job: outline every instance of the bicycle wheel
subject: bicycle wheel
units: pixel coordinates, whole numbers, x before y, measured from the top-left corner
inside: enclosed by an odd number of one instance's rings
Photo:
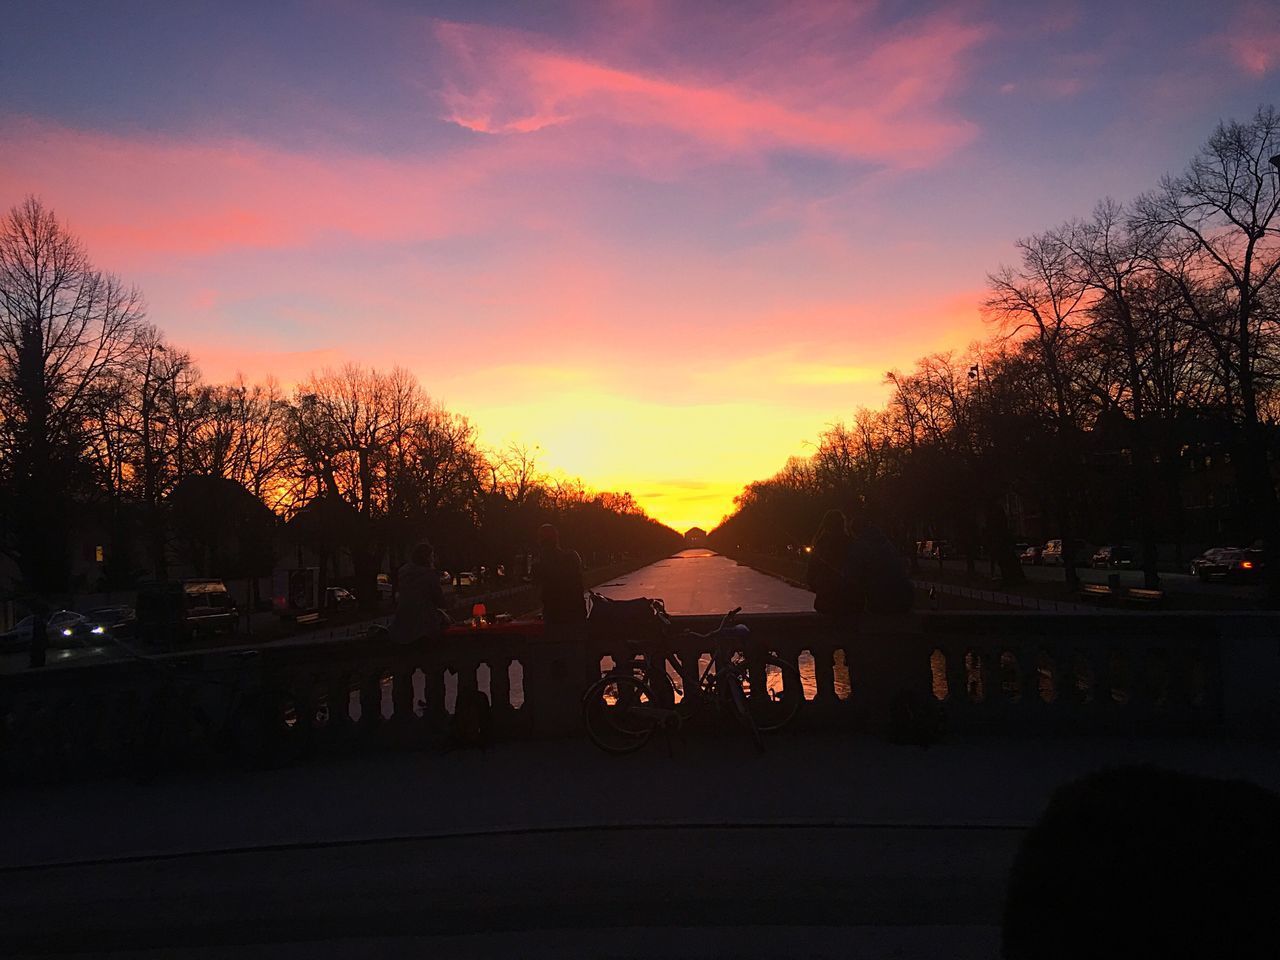
[[[764,744],[761,732],[754,719],[749,703],[749,698],[745,688],[749,686],[746,676],[735,669],[729,669],[719,678],[719,682],[726,685],[733,713],[738,722],[748,730],[758,752],[764,752]]]
[[[632,752],[644,746],[658,726],[658,719],[654,713],[654,696],[646,685],[630,674],[612,673],[604,676],[590,687],[583,701],[583,716],[588,735],[595,745],[606,752],[620,754]]]
[[[659,706],[674,709],[677,703],[677,691],[675,683],[667,672],[665,659],[656,664],[644,658],[634,660],[631,672],[651,690]]]
[[[766,676],[766,683],[763,690],[752,690],[749,699],[749,706],[758,729],[763,733],[776,732],[792,722],[797,715],[804,698],[801,678],[797,667],[777,656],[768,655],[762,661]]]
[[[742,676],[745,690],[748,696],[748,704],[758,729],[764,734],[779,731],[795,718],[804,699],[802,684],[798,669],[795,665],[774,654],[768,654],[760,659],[759,666],[763,669],[765,681],[759,690],[754,689],[749,681],[751,675],[746,656],[736,652],[731,660],[732,667]]]

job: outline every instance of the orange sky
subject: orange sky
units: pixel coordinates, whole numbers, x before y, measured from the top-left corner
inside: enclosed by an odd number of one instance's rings
[[[630,2],[404,6],[395,3],[194,7],[168,3],[133,21],[79,6],[66,35],[48,32],[49,6],[35,5],[8,35],[29,38],[0,54],[0,204],[36,192],[85,239],[96,262],[144,288],[153,321],[195,355],[209,378],[276,376],[285,383],[346,360],[415,370],[430,393],[475,420],[487,442],[538,444],[544,466],[602,489],[629,489],[653,515],[679,528],[715,525],[744,483],[768,475],[815,440],[825,424],[884,399],[883,373],[932,351],[963,347],[986,333],[978,313],[986,273],[1011,257],[1014,238],[1087,211],[1101,195],[1131,196],[1186,160],[1220,115],[1248,113],[1274,81],[1280,36],[1263,3],[1237,2],[1212,18],[1194,3],[1173,3],[1159,22],[1098,3],[1059,4],[1052,15],[1012,3],[933,3],[908,11],[872,2],[689,4]]]

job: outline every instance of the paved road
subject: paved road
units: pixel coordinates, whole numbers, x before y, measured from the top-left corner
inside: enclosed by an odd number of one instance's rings
[[[1219,582],[1205,583],[1187,573],[1167,572],[1160,574],[1161,588],[1170,593],[1200,594],[1246,600],[1257,600],[1261,594],[1261,588],[1255,585]],[[1083,582],[1106,584],[1111,573],[1119,573],[1122,585],[1128,587],[1143,587],[1143,575],[1141,570],[1128,569],[1117,571],[1079,567],[1076,572]],[[1064,582],[1064,570],[1059,566],[1040,566],[1024,565],[1022,569],[1029,581],[1060,583]],[[948,560],[943,562],[947,570],[961,572],[967,568],[964,560]],[[921,560],[921,574],[927,575],[930,570],[936,570],[936,561]],[[988,570],[988,561],[979,561],[975,567],[980,574]]]
[[[813,612],[813,594],[706,549],[689,549],[596,588],[599,593],[612,598],[651,597],[664,599],[668,612],[676,615],[722,613],[740,605],[745,613]]]

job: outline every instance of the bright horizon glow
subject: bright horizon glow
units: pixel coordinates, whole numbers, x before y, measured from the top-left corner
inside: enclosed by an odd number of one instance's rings
[[[1270,2],[1167,3],[1158,15],[1088,0],[1044,10],[1006,0],[889,5],[871,1],[686,5],[658,0],[524,4],[227,4],[140,3],[129,18],[109,9],[55,1],[16,6],[0,44],[0,207],[34,192],[86,242],[94,262],[144,290],[151,320],[193,355],[211,381],[274,376],[286,385],[345,361],[413,370],[431,395],[474,421],[487,445],[537,445],[542,467],[602,490],[629,490],[650,514],[677,528],[714,528],[741,488],[810,449],[825,425],[885,400],[884,372],[987,336],[979,311],[985,275],[1013,257],[1013,240],[1089,211],[1104,195],[1127,199],[1183,165],[1221,117],[1244,117],[1273,95],[1280,66],[1280,23]]]

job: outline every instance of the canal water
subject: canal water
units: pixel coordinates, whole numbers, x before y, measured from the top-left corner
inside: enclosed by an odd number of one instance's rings
[[[633,597],[661,598],[672,615],[690,615],[722,613],[739,606],[746,613],[812,612],[814,594],[705,549],[689,549],[596,588],[597,593],[615,599]]]

